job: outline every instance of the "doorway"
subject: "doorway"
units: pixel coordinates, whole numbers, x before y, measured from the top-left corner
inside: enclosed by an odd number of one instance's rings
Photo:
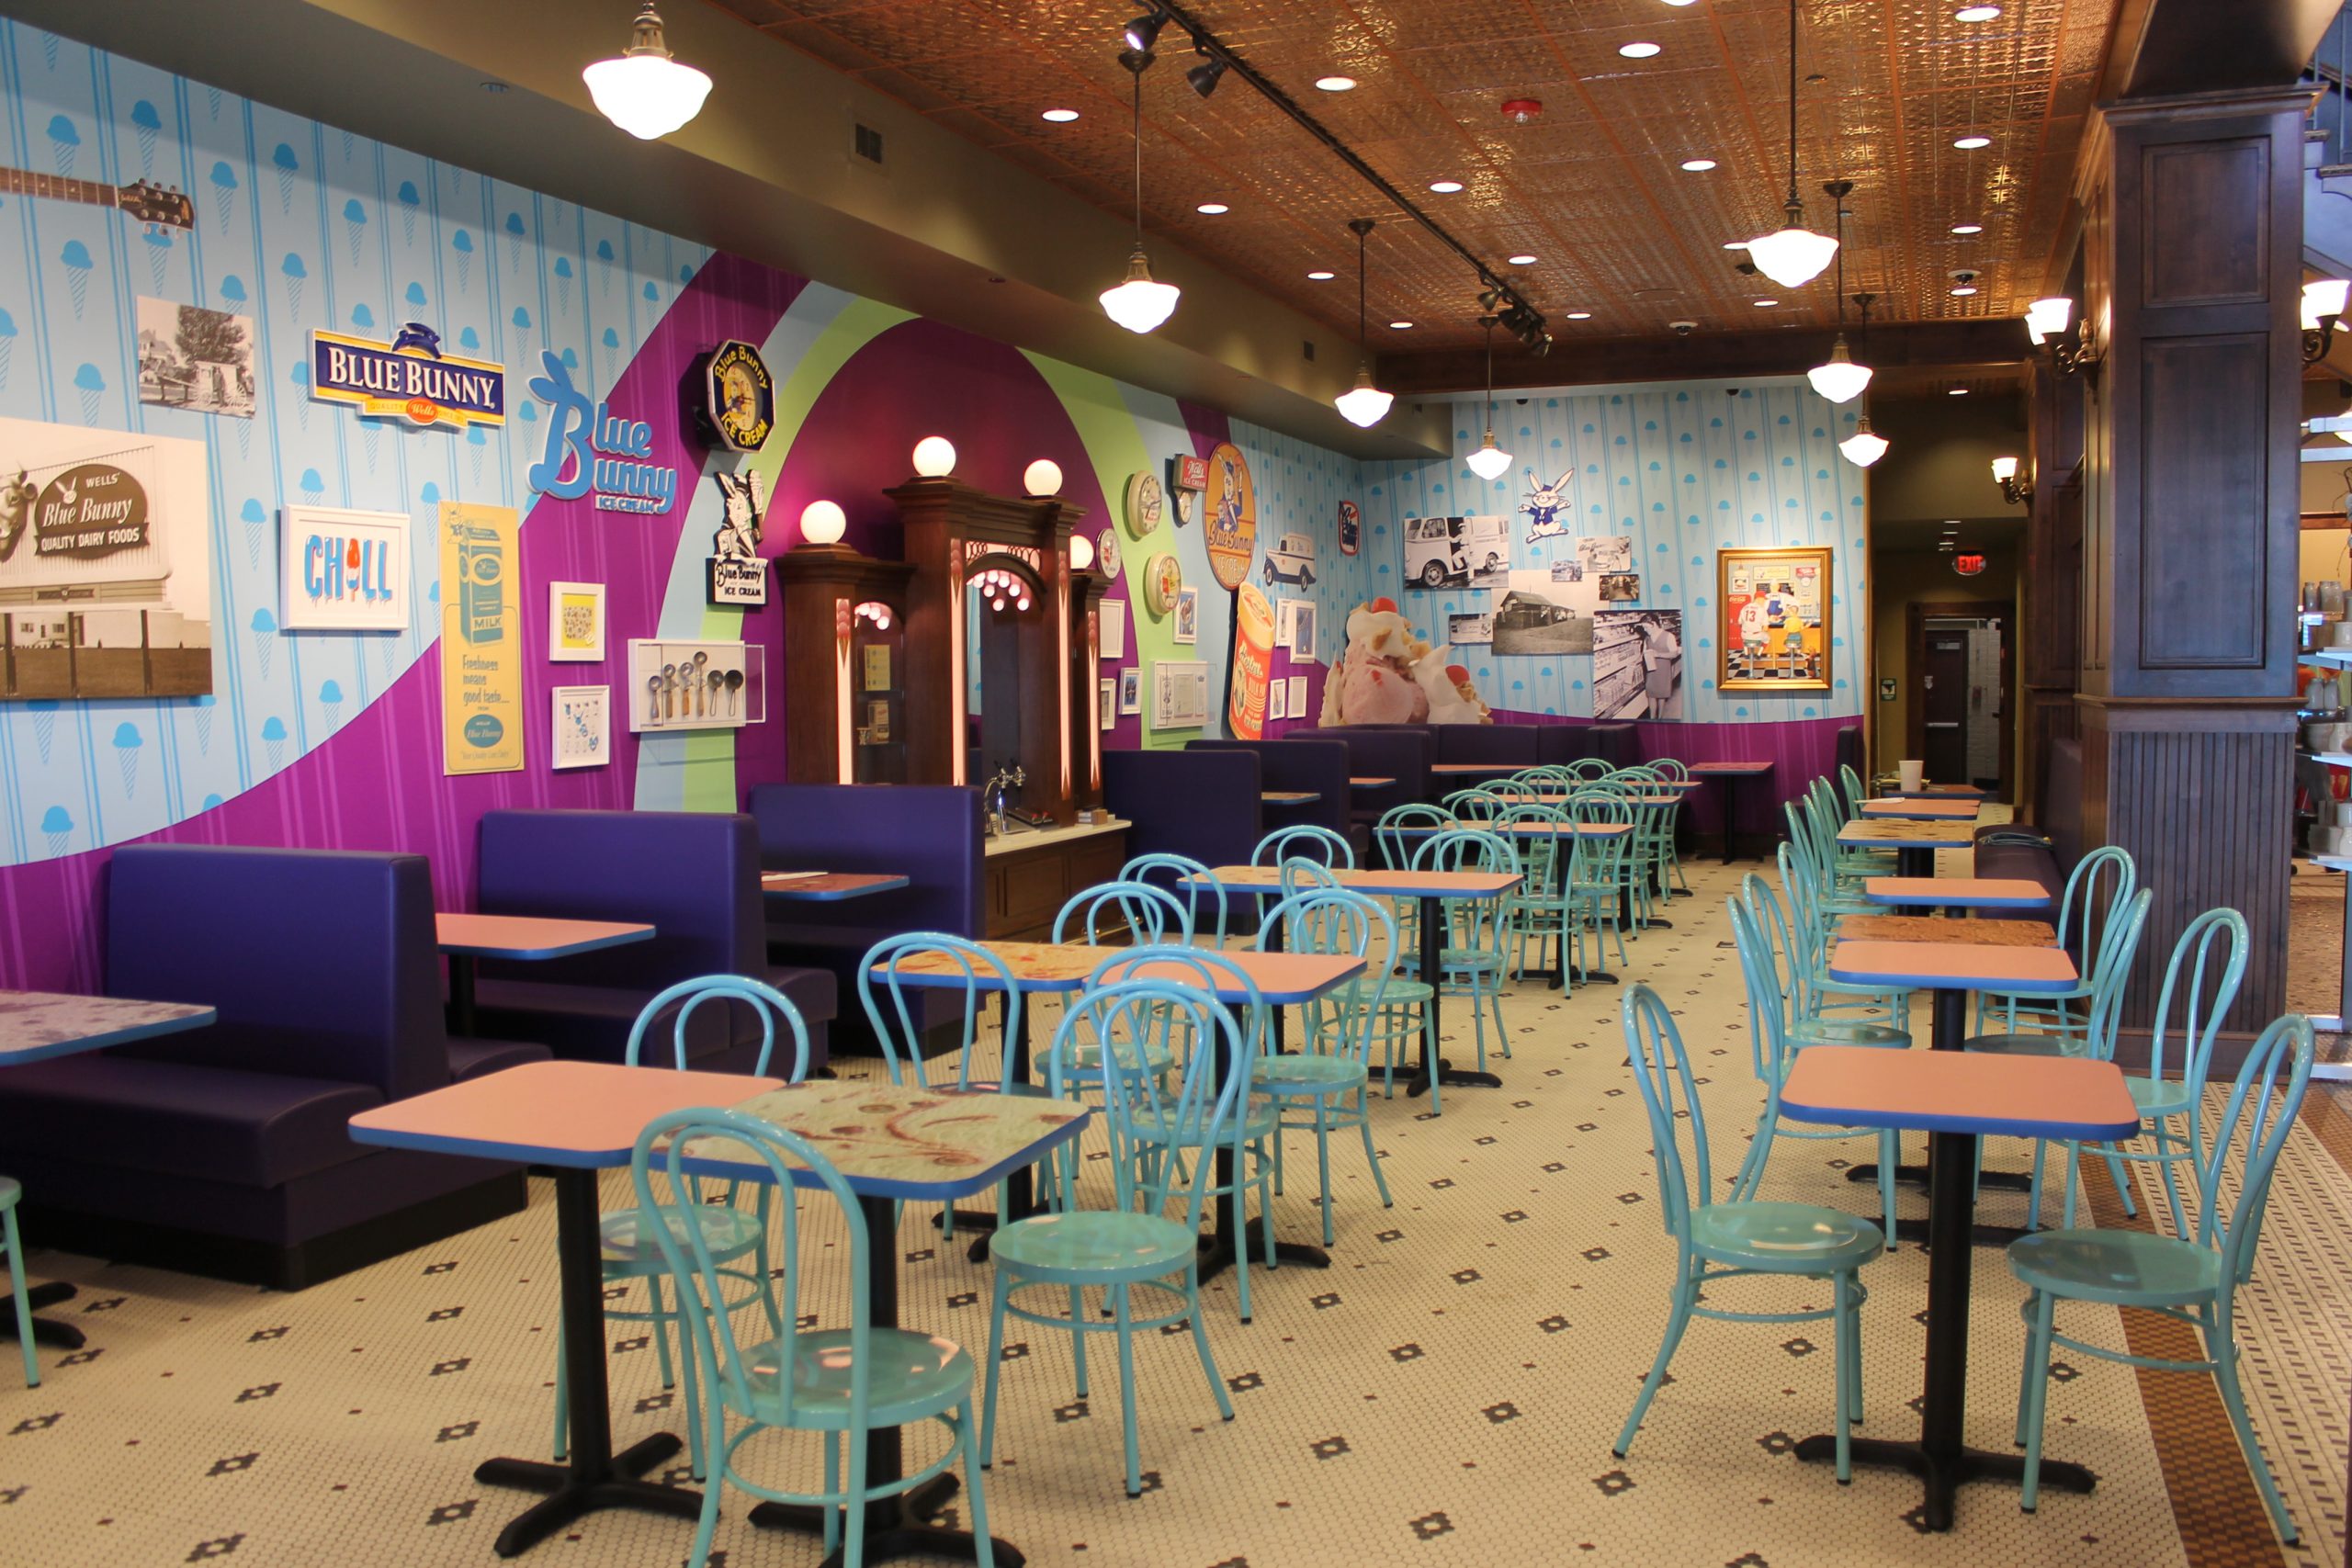
[[[2014,728],[2011,700],[2011,639],[2014,605],[2007,602],[1983,601],[1906,604],[1907,756],[1922,759],[1929,780],[1974,783],[2010,799]]]

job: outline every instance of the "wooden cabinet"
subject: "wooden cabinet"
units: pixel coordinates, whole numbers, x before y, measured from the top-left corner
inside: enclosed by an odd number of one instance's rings
[[[1014,835],[990,843],[985,857],[985,935],[991,940],[1046,940],[1057,914],[1073,894],[1114,878],[1126,858],[1126,823],[1120,823]]]

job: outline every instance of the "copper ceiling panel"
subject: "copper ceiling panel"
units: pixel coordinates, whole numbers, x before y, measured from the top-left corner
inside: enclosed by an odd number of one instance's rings
[[[1194,14],[1498,271],[1510,270],[1562,335],[1656,333],[1676,319],[1713,330],[1824,325],[1836,318],[1834,273],[1794,291],[1740,276],[1724,243],[1776,225],[1786,184],[1787,10],[1776,0],[1708,0],[1685,7],[1628,0],[1198,0]],[[1956,22],[1957,0],[1800,0],[1800,190],[1816,229],[1835,220],[1823,181],[1851,178],[1846,290],[1875,292],[1874,318],[1918,320],[2018,312],[2034,294],[2065,209],[2070,176],[2117,0],[2007,0],[1993,23]],[[1472,271],[1237,80],[1203,101],[1182,81],[1195,56],[1171,30],[1144,83],[1146,229],[1340,328],[1354,329],[1350,217],[1370,216],[1374,349],[1394,352],[1476,342]],[[1114,59],[1120,28],[1144,0],[710,0],[716,6],[854,74],[1027,169],[1115,212],[1128,205],[1128,77]],[[1524,127],[1504,121],[1498,105],[1517,96],[1542,99],[1543,118]],[[1355,92],[1324,95],[1311,82],[1332,71],[1358,78]],[[1621,58],[1617,47],[1638,39],[1664,46],[1648,61]],[[1038,113],[1056,105],[1080,110],[1079,122],[1051,126]],[[1958,268],[1977,270],[1974,297],[1950,294]],[[1993,139],[1973,152],[1951,145],[1964,133]],[[1428,193],[1436,179],[1462,180],[1460,194]],[[1206,218],[1192,209],[1213,199],[1233,210]],[[1680,170],[1694,156],[1717,160],[1712,172]],[[1532,268],[1507,269],[1507,255],[1537,255]],[[1975,237],[1949,232],[1960,221],[1984,225]],[[1316,267],[1340,273],[1330,284],[1306,279]]]

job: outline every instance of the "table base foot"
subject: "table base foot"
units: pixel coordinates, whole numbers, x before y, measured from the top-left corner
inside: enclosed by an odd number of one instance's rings
[[[1613,972],[1595,969],[1585,972],[1580,977],[1577,983],[1583,985],[1618,985],[1622,983],[1621,977]]]
[[[1976,1480],[2022,1484],[2024,1456],[1964,1448],[1949,1456],[1931,1455],[1919,1442],[1859,1438],[1850,1440],[1852,1464],[1902,1468],[1925,1482],[1921,1522],[1928,1530],[1943,1531],[1951,1529],[1955,1492],[1960,1484]],[[2085,1495],[2094,1491],[2097,1474],[2082,1465],[2045,1458],[2041,1464],[2040,1485]],[[1792,1450],[1801,1462],[1835,1463],[1835,1437],[1821,1433],[1800,1440]]]
[[[649,1483],[635,1478],[678,1453],[684,1446],[676,1436],[661,1432],[611,1457],[609,1473],[602,1479],[583,1479],[572,1465],[516,1459],[494,1459],[479,1465],[473,1478],[485,1484],[508,1485],[548,1494],[545,1499],[512,1520],[498,1535],[494,1549],[502,1558],[517,1555],[590,1513],[607,1508],[625,1507],[684,1518],[698,1518],[705,1500],[699,1491]]]
[[[1441,1060],[1436,1068],[1437,1080],[1447,1086],[1502,1088],[1502,1082],[1498,1076],[1488,1072],[1456,1067],[1449,1061]],[[1408,1085],[1408,1095],[1418,1097],[1430,1091],[1430,1080],[1427,1075],[1417,1075]]]
[[[86,1342],[83,1330],[72,1325],[49,1319],[35,1318],[31,1325],[36,1343],[64,1348],[81,1348]],[[29,1287],[23,1297],[28,1309],[36,1312],[74,1298],[78,1291],[74,1285],[62,1281],[51,1281]],[[14,1340],[17,1338],[14,1297],[0,1295],[0,1338]]]
[[[2001,1190],[2030,1192],[2032,1180],[2026,1172],[1989,1171],[1979,1172],[1978,1182],[1981,1188]],[[1924,1186],[1928,1180],[1928,1167],[1905,1164],[1898,1167],[1895,1179],[1898,1182]],[[1879,1167],[1874,1161],[1849,1168],[1846,1179],[1854,1183],[1873,1184],[1878,1180]]]
[[[864,1559],[873,1563],[911,1556],[933,1556],[977,1562],[977,1540],[970,1531],[944,1529],[922,1522],[943,1511],[961,1485],[958,1476],[949,1473],[937,1476],[900,1496],[876,1500],[867,1505]],[[822,1534],[827,1509],[817,1506],[763,1502],[748,1515],[753,1526]],[[1021,1568],[1026,1560],[1021,1551],[1001,1538],[990,1537],[991,1548],[999,1568]],[[838,1551],[825,1559],[822,1568],[839,1568],[843,1555]]]
[[[978,1233],[967,1250],[967,1260],[974,1264],[984,1264],[989,1261],[992,1234],[1000,1227],[1000,1218],[993,1210],[956,1210],[954,1214],[958,1230],[969,1229]],[[1032,1207],[1023,1212],[1009,1212],[1001,1223],[1008,1224],[1046,1211]],[[933,1219],[934,1227],[945,1231],[944,1212]]]
[[[1234,1242],[1223,1234],[1208,1233],[1201,1236],[1197,1257],[1197,1280],[1204,1283],[1231,1265],[1234,1259]],[[1307,1244],[1278,1240],[1274,1247],[1275,1267],[1285,1263],[1327,1269],[1330,1265],[1329,1255],[1320,1247]],[[1262,1258],[1262,1240],[1252,1242],[1251,1258],[1254,1263]]]

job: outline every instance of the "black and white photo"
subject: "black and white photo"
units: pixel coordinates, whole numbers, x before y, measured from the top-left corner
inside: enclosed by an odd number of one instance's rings
[[[1680,611],[1603,611],[1596,615],[1594,638],[1594,715],[1599,720],[1679,720],[1683,716],[1683,682],[1685,664]]]
[[[1493,651],[1496,656],[1581,655],[1593,651],[1593,619],[1572,604],[1527,586],[1515,586],[1502,597],[1493,619]]]
[[[1449,616],[1447,642],[1455,647],[1491,644],[1494,640],[1496,616],[1490,613],[1455,614]]]
[[[255,388],[252,367],[254,335],[253,318],[144,297],[137,300],[137,337],[141,401],[147,403],[247,419],[254,413]]]

